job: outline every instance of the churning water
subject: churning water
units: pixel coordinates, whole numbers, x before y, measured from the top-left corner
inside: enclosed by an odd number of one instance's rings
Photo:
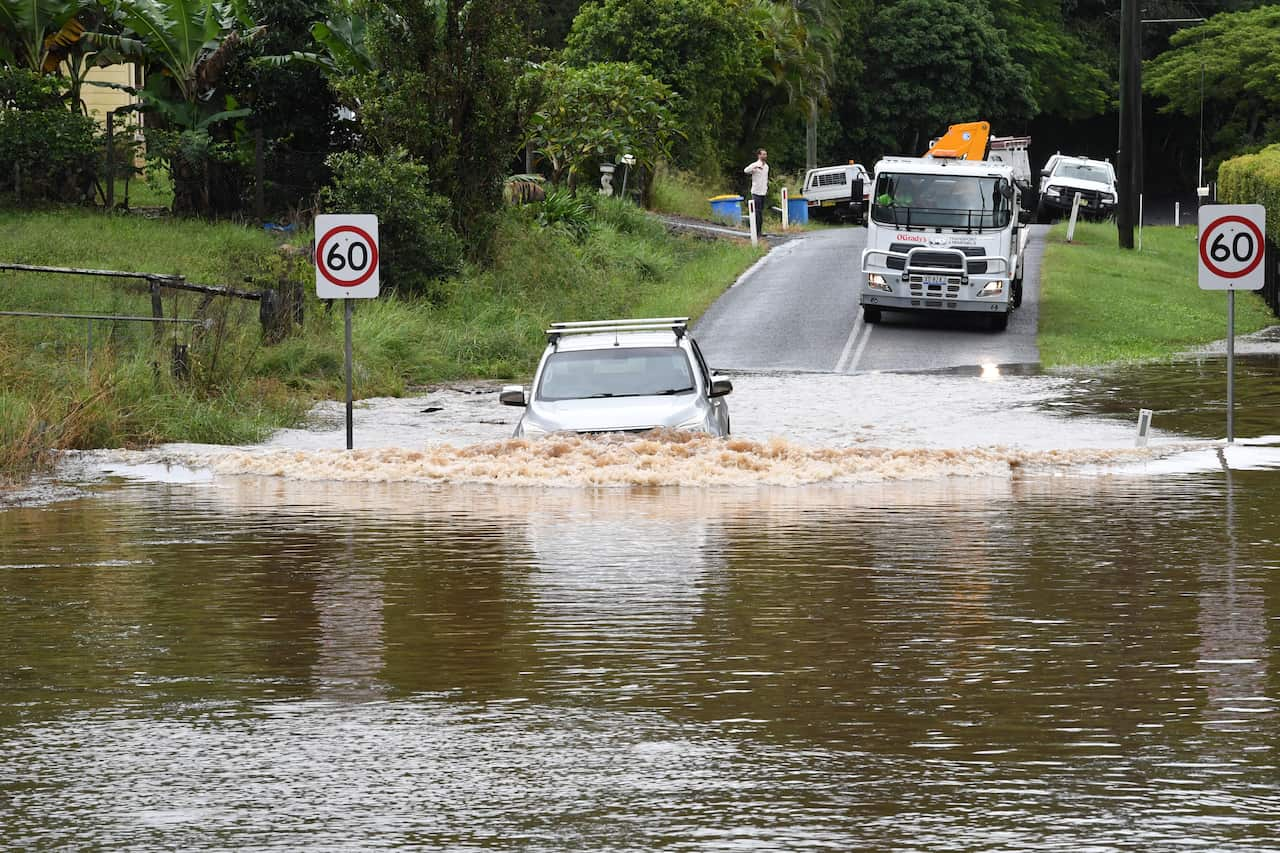
[[[62,473],[76,496],[0,510],[0,845],[43,848],[575,850],[1267,850],[1280,838],[1277,624],[1280,596],[1280,403],[1275,362],[1250,360],[1240,381],[1237,446],[1222,448],[1220,360],[1102,375],[954,374],[736,377],[730,441],[671,434],[601,440],[510,441],[514,416],[490,392],[448,391],[359,409],[354,454],[344,452],[340,408],[321,411],[314,426],[248,449],[172,446],[142,453],[86,453]],[[1133,446],[1137,408],[1157,411],[1149,447]]]

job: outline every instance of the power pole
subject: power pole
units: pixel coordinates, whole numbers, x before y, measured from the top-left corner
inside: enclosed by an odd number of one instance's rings
[[[1141,24],[1138,0],[1121,0],[1119,147],[1117,159],[1117,172],[1119,197],[1117,207],[1117,221],[1120,248],[1134,249],[1134,231],[1138,214],[1139,198],[1143,188],[1141,73]]]

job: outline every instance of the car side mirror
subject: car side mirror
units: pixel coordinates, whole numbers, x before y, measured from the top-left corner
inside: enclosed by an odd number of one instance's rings
[[[733,389],[731,380],[720,378],[713,378],[711,384],[708,396],[712,398],[725,396],[731,393]]]
[[[1049,177],[1051,173],[1048,169],[1044,169],[1040,171],[1040,175],[1043,177]]]
[[[523,407],[527,406],[525,391],[523,387],[518,385],[503,386],[500,395],[500,400],[501,404],[511,406]]]

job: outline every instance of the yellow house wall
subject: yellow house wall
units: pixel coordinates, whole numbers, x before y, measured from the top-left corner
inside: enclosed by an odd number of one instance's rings
[[[89,112],[100,124],[105,125],[107,112],[134,103],[134,98],[124,91],[90,84],[95,81],[124,85],[135,85],[135,64],[123,64],[91,69],[87,75],[86,82],[81,91],[82,98]]]

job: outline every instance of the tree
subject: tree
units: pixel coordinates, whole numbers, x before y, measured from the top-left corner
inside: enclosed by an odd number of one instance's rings
[[[1063,12],[1064,0],[991,0],[995,24],[1004,31],[1011,58],[1026,69],[1030,79],[1029,92],[1039,111],[1053,114],[1070,120],[1099,115],[1107,110],[1114,97],[1109,58],[1097,43],[1087,41]]]
[[[951,123],[988,119],[997,128],[1000,123],[1030,118],[1036,111],[1030,75],[1011,58],[1004,36],[985,7],[961,0],[901,0],[878,10],[870,22],[866,53],[866,91],[872,95],[868,108],[871,140],[887,153],[920,154],[930,138],[940,135]]]
[[[745,93],[754,86],[759,65],[756,44],[748,27],[748,0],[596,0],[583,6],[574,20],[563,56],[569,65],[582,66],[600,62],[632,62],[646,74],[665,84],[682,96],[677,118],[687,137],[674,152],[679,163],[709,172],[719,171],[734,150],[741,125],[739,119]]]
[[[1265,6],[1249,11],[1219,14],[1199,26],[1183,29],[1170,37],[1171,49],[1146,64],[1144,75],[1145,89],[1167,101],[1162,110],[1195,118],[1200,115],[1203,78],[1204,126],[1216,129],[1213,136],[1219,159],[1280,140],[1280,6]]]
[[[507,0],[382,0],[369,3],[369,52],[376,71],[345,77],[337,86],[357,109],[363,141],[372,153],[386,153],[403,148],[413,161],[429,164],[431,189],[452,201],[455,223],[475,239],[489,214],[501,204],[502,181],[524,135],[518,122],[517,81],[524,72],[530,45],[523,2]]]
[[[599,162],[613,163],[620,154],[633,154],[641,166],[652,168],[659,158],[667,158],[676,135],[671,107],[673,95],[667,86],[627,63],[600,63],[577,69],[551,63],[535,71],[543,94],[541,103],[530,124],[530,139],[552,166],[552,181],[557,184],[567,177],[570,182]]]

